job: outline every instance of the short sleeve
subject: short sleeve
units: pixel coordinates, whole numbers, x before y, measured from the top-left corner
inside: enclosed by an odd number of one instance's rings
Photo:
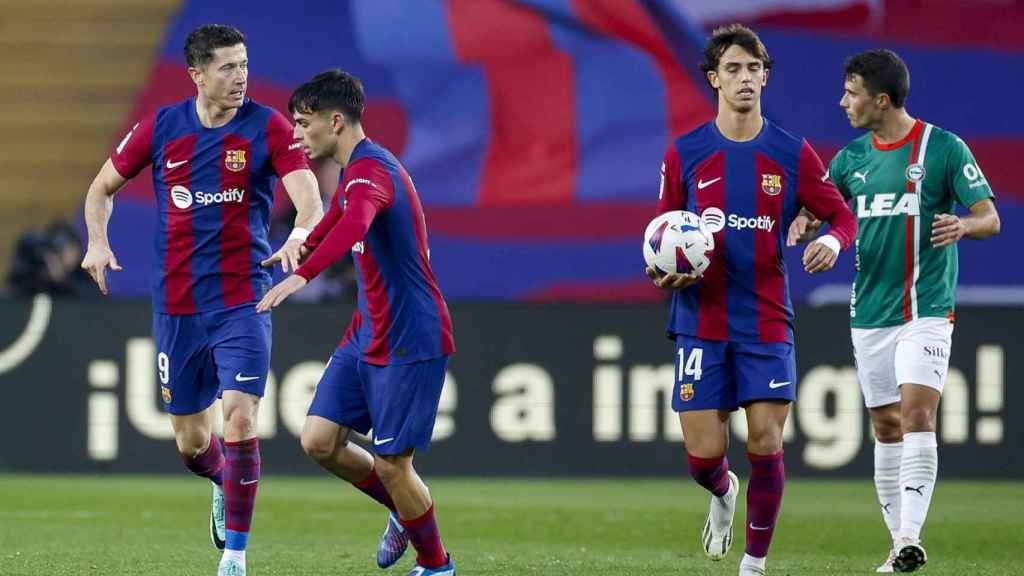
[[[978,201],[995,197],[991,188],[972,153],[966,143],[958,137],[954,136],[947,161],[947,177],[951,191],[958,203],[968,208]]]
[[[144,117],[131,128],[114,149],[110,158],[115,169],[124,179],[131,179],[153,161],[152,145],[155,121],[155,112]]]
[[[657,208],[657,215],[670,211],[685,209],[686,201],[681,172],[681,161],[676,147],[673,142],[666,151],[661,168],[661,177]]]
[[[843,249],[849,247],[856,237],[857,221],[850,209],[828,177],[828,172],[817,154],[806,140],[803,140],[798,170],[799,177],[798,186],[798,194],[799,202],[818,218],[828,221],[830,225],[829,233],[837,239]]]
[[[852,194],[846,184],[845,171],[845,155],[844,150],[840,150],[832,159],[825,174],[824,179],[831,181],[844,199],[848,200],[852,198]]]
[[[294,139],[292,125],[279,111],[273,110],[269,119],[267,129],[267,142],[271,157],[272,164],[275,172],[281,178],[296,170],[308,169],[308,164],[304,153],[301,148],[301,144]]]

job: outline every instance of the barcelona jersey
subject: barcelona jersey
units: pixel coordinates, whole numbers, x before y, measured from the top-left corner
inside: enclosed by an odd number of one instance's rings
[[[829,233],[846,249],[856,236],[856,219],[834,186],[827,180],[824,165],[809,144],[765,119],[761,132],[751,141],[737,142],[724,137],[712,121],[677,139],[668,149],[662,169],[662,184],[657,213],[683,209],[700,215],[714,235],[715,248],[710,265],[698,283],[673,293],[668,331],[671,337],[682,335],[711,340],[747,342],[793,342],[793,313],[782,251],[789,226],[802,206],[832,225]]]
[[[303,152],[293,140],[291,124],[276,110],[247,100],[226,125],[216,128],[204,128],[197,115],[195,97],[147,115],[122,139],[110,158],[119,175],[129,180],[151,163],[153,180],[159,219],[155,242],[156,262],[152,288],[154,312],[178,315],[209,312],[250,303],[262,297],[270,282],[270,275],[259,263],[272,254],[268,240],[273,191],[278,178],[308,166]]]
[[[426,222],[418,194],[408,173],[390,151],[365,138],[354,148],[328,212],[306,240],[306,247],[314,251],[296,273],[309,280],[351,250],[356,266],[358,289],[358,308],[340,345],[340,351],[369,364],[384,366],[408,364],[447,356],[455,351],[451,318],[430,264]]]

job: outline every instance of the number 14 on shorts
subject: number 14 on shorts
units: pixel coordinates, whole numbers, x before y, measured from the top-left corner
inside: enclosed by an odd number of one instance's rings
[[[692,380],[696,381],[701,379],[702,369],[703,349],[699,347],[692,348],[687,357],[686,350],[680,346],[677,350],[678,359],[677,378],[677,382],[683,382],[685,376],[692,377]]]

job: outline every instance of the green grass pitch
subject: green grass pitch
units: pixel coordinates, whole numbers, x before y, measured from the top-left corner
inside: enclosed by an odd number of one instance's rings
[[[708,503],[706,494],[686,477],[675,480],[584,480],[430,479],[445,543],[463,575],[735,575],[743,549],[743,498],[737,516],[737,542],[725,561],[713,563],[704,557],[698,542]],[[0,576],[75,575],[214,576],[219,556],[208,540],[209,485],[184,475],[176,477],[0,476]],[[297,478],[266,476],[261,485],[248,556],[250,576],[383,574],[374,563],[375,548],[386,518],[381,508],[347,485],[327,477]],[[851,482],[789,481],[768,565],[770,575],[871,574],[887,552],[887,540],[869,479]],[[973,483],[940,480],[924,536],[930,562],[919,573],[925,575],[1024,575],[1019,556],[1024,483]],[[414,555],[411,550],[389,574],[404,574],[410,569]]]

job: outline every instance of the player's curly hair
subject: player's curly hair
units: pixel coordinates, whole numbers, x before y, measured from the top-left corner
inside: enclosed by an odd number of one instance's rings
[[[207,24],[194,29],[187,38],[184,48],[184,54],[188,67],[201,68],[207,65],[214,57],[214,51],[219,48],[231,47],[236,45],[245,43],[245,36],[240,30],[232,26],[216,24]]]
[[[909,71],[904,61],[893,51],[886,49],[877,49],[861,52],[851,57],[845,62],[844,73],[846,79],[850,79],[852,75],[859,75],[862,79],[864,85],[871,96],[876,96],[881,93],[887,94],[894,108],[903,108],[909,93],[910,83]]]
[[[741,24],[735,23],[717,28],[713,31],[703,51],[704,59],[700,67],[706,78],[709,71],[717,70],[722,55],[733,45],[738,45],[755,58],[762,61],[765,70],[771,69],[773,62],[769,56],[766,48],[756,32]]]
[[[320,73],[294,90],[290,98],[288,106],[289,112],[307,114],[329,111],[341,111],[349,122],[361,122],[365,104],[365,96],[362,84],[358,78],[339,69],[332,69]]]

